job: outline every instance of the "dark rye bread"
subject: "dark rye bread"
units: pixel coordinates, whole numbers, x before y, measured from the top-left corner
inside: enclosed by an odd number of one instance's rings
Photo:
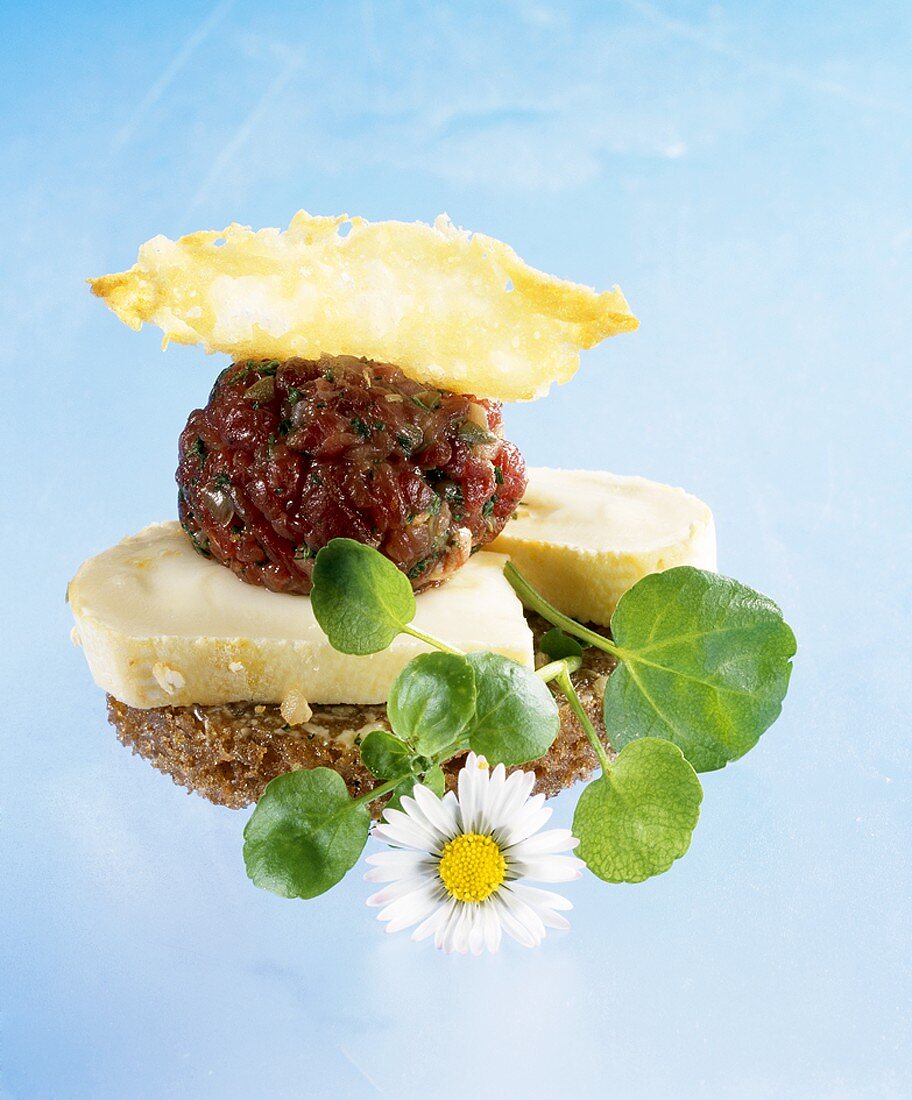
[[[146,709],[131,708],[108,695],[108,716],[121,742],[184,787],[220,805],[238,809],[256,801],[271,778],[291,770],[324,766],[338,770],[355,796],[377,783],[360,763],[358,743],[371,728],[389,728],[384,706],[315,706],[310,722],[290,728],[277,705],[236,704]],[[554,688],[560,707],[560,732],[546,756],[522,768],[536,771],[535,791],[551,796],[594,771],[597,759],[579,723],[562,696]],[[573,680],[585,708],[600,735],[604,737],[601,702],[605,679],[615,663],[604,652],[590,648]],[[526,614],[537,642],[550,625],[536,615]],[[445,766],[448,788],[452,786],[461,763],[457,757]],[[548,659],[536,652],[537,665]]]

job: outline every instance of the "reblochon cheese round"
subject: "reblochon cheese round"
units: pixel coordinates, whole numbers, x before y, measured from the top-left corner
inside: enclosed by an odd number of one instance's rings
[[[606,626],[622,594],[645,575],[685,564],[715,571],[717,563],[715,526],[709,506],[683,490],[642,478],[595,471],[530,468],[528,487],[515,515],[489,549],[508,554],[522,575],[550,602],[561,611],[581,621]]]
[[[412,658],[429,647],[408,635],[399,635],[388,650],[366,657],[347,656],[332,649],[317,623],[307,597],[278,593],[241,581],[229,569],[196,553],[177,522],[154,523],[84,563],[67,589],[76,624],[72,637],[82,647],[96,683],[122,703],[139,708],[248,702],[287,705],[297,711],[303,703],[364,705],[384,702],[396,677]],[[417,594],[415,627],[463,651],[492,650],[531,667],[534,641],[520,602],[502,573],[507,555],[540,593],[564,613],[584,621],[606,626],[621,594],[647,574],[684,564],[715,570],[716,544],[712,513],[704,503],[684,491],[641,478],[598,472],[531,468],[528,488],[515,516],[488,550],[478,553],[443,586]]]
[[[430,647],[407,634],[398,636],[388,650],[368,656],[350,656],[334,651],[316,621],[308,597],[278,593],[243,582],[224,566],[198,555],[177,522],[155,523],[84,563],[68,587],[68,597],[76,622],[73,640],[81,645],[96,683],[122,703],[139,708],[248,702],[282,704],[292,698],[318,704],[374,704],[386,701],[391,685],[410,659]],[[503,574],[504,556],[484,551],[474,556],[445,586],[418,594],[415,627],[465,651],[492,650],[530,667],[533,662],[533,640],[520,603]]]

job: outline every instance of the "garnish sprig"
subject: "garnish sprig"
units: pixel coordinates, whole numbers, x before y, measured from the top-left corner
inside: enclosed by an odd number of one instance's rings
[[[580,842],[579,853],[594,874],[610,882],[636,882],[663,872],[688,849],[697,818],[703,791],[695,772],[678,748],[657,738],[645,738],[623,749],[612,761],[571,680],[569,663],[582,660],[583,649],[575,638],[556,627],[544,635],[539,645],[548,656],[560,658],[556,682],[595,752],[602,775],[589,783],[582,793],[574,815],[573,829]]]
[[[610,640],[558,611],[531,586],[511,562],[504,573],[523,603],[567,634],[603,650],[619,662],[607,682],[603,703],[605,728],[618,751],[636,739],[654,735],[675,743],[698,772],[716,770],[739,758],[756,744],[763,732],[777,719],[787,690],[797,641],[775,602],[735,580],[686,565],[644,577],[622,596],[610,620]]]
[[[549,661],[536,672],[494,652],[461,653],[447,643],[412,626],[417,604],[407,577],[377,551],[351,540],[335,539],[319,552],[314,566],[311,608],[334,649],[361,656],[386,649],[398,634],[407,633],[433,648],[408,662],[393,685],[387,705],[389,728],[370,731],[360,746],[362,763],[379,784],[353,799],[338,774],[325,768],[287,773],[270,782],[245,830],[245,862],[253,882],[284,896],[312,897],[336,884],[357,859],[370,831],[369,803],[388,796],[393,807],[420,782],[442,796],[445,784],[442,765],[471,749],[493,764],[517,765],[544,757],[559,730],[559,711],[548,682],[560,689],[593,749],[602,773],[582,790],[572,826],[580,842],[578,853],[593,873],[609,882],[637,882],[666,870],[688,849],[703,796],[697,772],[721,767],[748,751],[780,713],[796,648],[794,636],[774,602],[738,582],[688,566],[645,577],[625,593],[612,616],[610,639],[555,609],[509,562],[504,573],[524,604],[555,625],[539,642]],[[608,652],[618,663],[607,680],[602,703],[612,755],[589,716],[570,677],[583,665],[583,644]]]
[[[556,675],[556,682],[560,689],[567,699],[573,712],[585,733],[599,761],[603,774],[607,774],[611,768],[611,763],[604,746],[581,701],[571,679],[566,660],[561,662],[565,667]]]
[[[420,631],[410,625],[403,626],[402,632],[411,636],[443,652],[451,654],[462,655],[462,651],[449,645],[431,634]]]
[[[570,673],[577,671],[581,667],[582,661],[580,657],[569,657],[555,660],[554,660],[536,670],[536,674],[546,683],[556,680],[565,672]]]
[[[613,656],[618,657],[618,650],[609,639],[577,622],[561,612],[550,603],[526,580],[512,562],[508,561],[504,568],[504,575],[526,607],[536,612],[565,634],[578,638],[587,644],[601,649]]]

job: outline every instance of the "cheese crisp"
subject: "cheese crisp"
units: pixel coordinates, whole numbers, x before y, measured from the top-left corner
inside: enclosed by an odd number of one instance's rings
[[[174,241],[159,235],[141,246],[137,262],[129,271],[90,280],[91,287],[127,325],[138,330],[145,321],[161,327],[165,342],[201,343],[207,352],[224,352],[236,359],[353,355],[396,364],[409,377],[434,387],[501,400],[527,400],[545,395],[553,382],[568,382],[579,366],[579,352],[615,334],[639,327],[619,287],[603,292],[552,277],[526,265],[509,246],[490,237],[458,229],[442,214],[432,225],[391,221],[370,223],[358,217],[314,217],[301,210],[286,231],[268,228],[256,232],[234,223],[223,231],[200,231]]]

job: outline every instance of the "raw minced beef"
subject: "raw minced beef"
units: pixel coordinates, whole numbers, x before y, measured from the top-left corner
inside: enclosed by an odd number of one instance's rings
[[[197,550],[232,569],[241,579],[276,591],[308,594],[315,553],[334,537],[347,537],[377,548],[407,574],[416,590],[440,582],[500,532],[526,489],[524,460],[515,445],[503,439],[500,404],[427,387],[407,378],[396,367],[346,356],[318,360],[246,361],[233,364],[219,375],[206,406],[192,413],[179,441],[179,518]]]

